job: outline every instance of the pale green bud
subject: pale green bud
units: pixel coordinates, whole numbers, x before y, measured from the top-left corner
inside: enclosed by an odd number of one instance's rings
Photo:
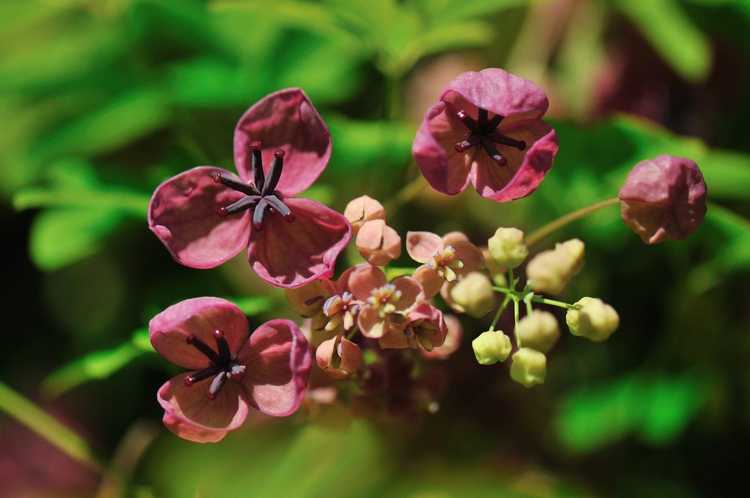
[[[488,249],[490,257],[496,265],[509,269],[513,269],[522,263],[528,255],[528,250],[524,242],[524,232],[515,228],[498,228],[495,233],[488,241]]]
[[[454,306],[458,310],[476,318],[484,316],[494,307],[495,301],[495,297],[491,282],[487,275],[481,272],[472,272],[466,275],[451,288],[449,294]]]
[[[477,362],[483,365],[489,365],[504,361],[507,359],[512,349],[510,338],[501,331],[485,331],[472,341],[472,346]]]
[[[573,335],[580,336],[596,342],[601,342],[607,339],[616,330],[619,325],[619,316],[615,309],[598,298],[584,297],[574,304],[582,307],[579,309],[569,309],[566,315],[566,321],[570,330]]]
[[[546,354],[556,343],[560,335],[558,323],[553,314],[547,311],[533,310],[532,313],[521,319],[516,327],[516,332],[521,346],[525,348],[530,348]]]
[[[552,294],[560,294],[572,277],[576,275],[582,267],[585,250],[584,243],[578,239],[572,239],[565,242],[556,244],[554,249],[541,252],[532,258],[526,269],[529,285],[534,291]]]
[[[514,353],[512,357],[512,362],[510,370],[510,375],[513,380],[528,388],[538,384],[544,384],[546,373],[546,356],[542,353],[533,349],[523,347]]]

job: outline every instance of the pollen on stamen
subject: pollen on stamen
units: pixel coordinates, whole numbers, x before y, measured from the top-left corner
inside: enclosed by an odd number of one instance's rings
[[[258,140],[254,140],[256,141],[251,141],[248,145],[248,149],[252,151],[255,150],[260,150],[262,147],[262,142]]]
[[[282,149],[278,149],[274,151],[274,156],[278,158],[283,158],[285,155],[285,151]]]
[[[217,209],[218,216],[225,217],[229,215],[229,213],[225,206],[224,208],[223,206]]]

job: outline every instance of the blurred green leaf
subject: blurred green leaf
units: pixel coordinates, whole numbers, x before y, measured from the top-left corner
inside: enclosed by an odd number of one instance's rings
[[[416,2],[422,11],[427,15],[435,22],[453,23],[464,20],[481,16],[487,16],[506,9],[524,6],[530,3],[530,0],[474,0],[470,1],[460,0],[417,0]]]
[[[597,387],[580,389],[567,395],[561,405],[556,422],[558,437],[569,451],[585,453],[617,441],[630,434],[637,434],[651,444],[663,444],[677,437],[696,414],[704,399],[703,383],[691,375],[672,376],[643,374],[635,374],[605,383]]]
[[[235,304],[247,315],[251,316],[265,312],[271,309],[277,301],[272,297],[268,296],[253,296],[251,297],[230,297],[225,299],[227,299]]]
[[[680,74],[689,81],[699,81],[704,79],[707,75],[711,65],[711,57],[710,46],[707,38],[686,14],[676,0],[650,0],[646,1],[616,0],[616,6],[636,24],[644,35],[667,62]]]
[[[326,118],[335,141],[332,163],[333,168],[347,171],[358,170],[376,163],[379,167],[386,165],[397,165],[401,166],[409,160],[411,146],[415,131],[413,127],[409,125],[392,121],[355,121],[339,116]]]
[[[119,95],[86,114],[73,119],[39,138],[32,153],[37,162],[43,162],[63,155],[87,155],[105,152],[125,145],[164,125],[170,117],[166,100],[160,90],[141,88]]]
[[[144,354],[155,352],[148,341],[148,331],[144,329],[137,329],[132,335],[131,339],[113,348],[90,353],[56,370],[46,377],[42,384],[42,391],[45,396],[56,397],[86,382],[104,379],[110,377],[137,358]]]
[[[52,271],[94,254],[101,249],[104,239],[119,223],[124,218],[121,210],[65,208],[45,211],[38,214],[32,223],[29,249],[31,258],[38,267],[46,271]]]

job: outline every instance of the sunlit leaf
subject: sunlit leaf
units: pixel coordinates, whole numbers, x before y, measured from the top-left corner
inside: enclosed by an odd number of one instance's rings
[[[35,218],[31,228],[30,245],[29,249],[32,260],[40,268],[47,271],[55,270],[96,253],[101,247],[106,236],[114,230],[122,219],[123,213],[119,210],[100,210],[69,208],[44,211],[38,214]]]
[[[81,357],[51,373],[43,382],[42,389],[45,395],[55,397],[86,382],[108,378],[142,355],[153,351],[148,340],[148,332],[144,329],[139,329],[133,333],[131,340],[109,349],[93,352]]]
[[[361,121],[355,121],[340,117],[327,118],[335,144],[331,167],[349,171],[363,168],[369,165],[378,164],[381,168],[386,165],[402,165],[409,160],[411,145],[414,135],[414,130],[411,126],[395,122]]]

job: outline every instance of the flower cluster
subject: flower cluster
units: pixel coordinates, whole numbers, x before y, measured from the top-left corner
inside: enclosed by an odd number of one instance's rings
[[[491,365],[511,359],[510,378],[527,387],[545,382],[547,356],[561,335],[554,307],[563,309],[570,334],[598,342],[608,339],[619,325],[618,312],[598,298],[584,297],[572,304],[548,296],[559,296],[583,266],[585,243],[575,238],[530,256],[533,244],[520,229],[499,227],[481,248],[464,233],[456,231],[441,235],[425,231],[408,231],[403,238],[386,220],[386,208],[368,195],[351,200],[342,214],[312,200],[297,197],[321,175],[332,153],[331,138],[325,123],[303,91],[294,87],[265,96],[241,117],[234,130],[234,162],[238,174],[213,166],[197,166],[162,183],[153,194],[148,211],[149,227],[179,264],[198,269],[217,267],[246,249],[250,266],[267,284],[283,288],[290,306],[306,321],[302,327],[283,319],[268,320],[250,333],[248,320],[239,308],[224,299],[208,297],[190,299],[170,306],[150,320],[150,342],[167,360],[189,371],[166,381],[156,395],[164,411],[163,423],[181,438],[214,443],[244,423],[250,406],[272,417],[294,414],[305,398],[308,404],[332,402],[338,394],[328,386],[307,390],[313,362],[331,379],[356,383],[353,398],[391,391],[390,399],[409,400],[432,412],[436,409],[434,380],[418,364],[423,360],[445,360],[460,348],[464,331],[458,318],[439,309],[441,301],[455,313],[482,319],[495,310],[490,326],[470,342],[478,364]],[[454,196],[472,184],[483,198],[505,203],[532,194],[550,169],[559,148],[554,130],[542,120],[549,104],[543,91],[531,82],[496,68],[459,75],[427,112],[413,143],[413,157],[433,189]],[[596,209],[619,202],[624,221],[648,244],[686,237],[700,225],[706,210],[706,187],[697,165],[689,159],[661,156],[636,165],[616,198],[599,204]],[[360,258],[335,277],[337,259],[353,237]],[[495,328],[512,303],[514,321],[511,334]],[[402,256],[402,242],[415,264],[407,268],[389,266]],[[535,232],[534,243],[562,224],[559,220]],[[567,216],[565,223],[593,210],[586,208]]]

